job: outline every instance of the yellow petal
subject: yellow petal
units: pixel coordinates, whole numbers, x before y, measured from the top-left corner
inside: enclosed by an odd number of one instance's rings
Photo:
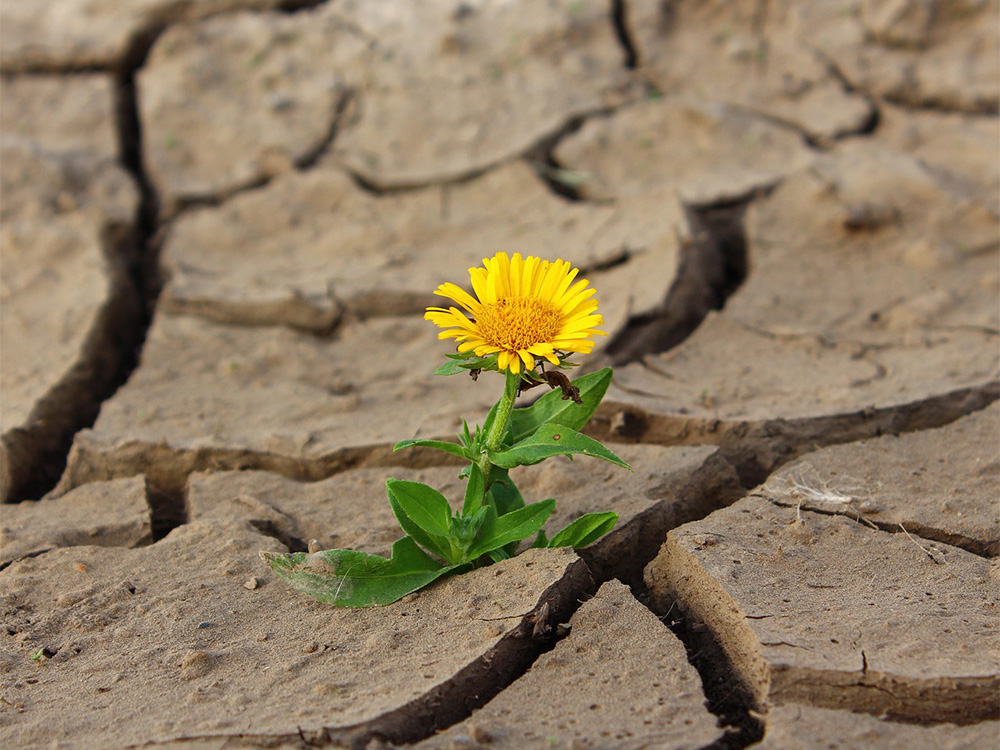
[[[556,306],[563,310],[570,311],[575,304],[570,304],[581,295],[589,284],[589,280],[583,279],[576,282],[555,301]]]
[[[493,259],[493,272],[496,278],[496,281],[498,293],[497,298],[498,300],[512,295],[510,282],[511,276],[511,264],[509,256],[504,252],[497,252]]]
[[[539,299],[549,301],[552,297],[557,285],[564,274],[561,262],[557,261],[554,263],[547,263],[543,265],[542,277],[537,295]]]
[[[510,274],[510,291],[511,295],[517,297],[522,296],[523,262],[520,253],[515,253],[511,259]]]
[[[578,269],[571,267],[560,279],[550,299],[555,306],[559,307],[559,301],[565,294],[571,283],[578,273]]]
[[[474,315],[481,306],[477,301],[464,290],[452,283],[446,283],[439,286],[435,294],[452,299]]]
[[[470,277],[474,292],[480,301],[484,303],[495,303],[496,297],[491,298],[489,294],[487,281],[488,273],[487,269],[477,267],[469,269]]]

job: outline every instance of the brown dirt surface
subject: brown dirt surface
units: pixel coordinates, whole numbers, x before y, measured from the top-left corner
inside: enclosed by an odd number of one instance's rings
[[[1000,463],[989,447],[1000,431],[1000,409],[996,404],[944,427],[901,436],[887,436],[829,448],[805,456],[774,473],[754,494],[785,506],[807,508],[821,513],[846,515],[893,530],[905,530],[923,538],[944,542],[978,554],[996,558],[1000,552],[1000,521],[996,514],[995,500],[1000,496]]]
[[[363,610],[336,609],[303,597],[275,578],[255,554],[259,550],[282,551],[282,545],[246,526],[194,521],[153,546],[134,550],[85,546],[59,550],[13,563],[4,572],[4,623],[17,649],[8,653],[3,733],[18,746],[32,746],[56,734],[71,737],[82,748],[234,734],[289,740],[302,731],[346,737],[380,732],[406,739],[430,713],[456,711],[461,696],[477,694],[506,671],[517,669],[534,626],[527,619],[543,607],[555,618],[579,592],[587,570],[571,551],[534,551],[497,566],[451,579],[389,607]],[[50,655],[34,661],[27,657],[41,649]],[[252,577],[258,582],[251,588],[243,584]]]
[[[59,498],[40,501],[27,501],[4,507],[0,529],[0,569],[18,560],[37,556],[53,548],[82,546],[135,547],[151,542],[151,519],[143,478],[135,477],[107,482],[90,483],[74,490]]]
[[[975,750],[991,746],[1000,734],[1000,724],[994,720],[967,726],[944,724],[932,726],[909,725],[884,721],[869,715],[797,705],[773,707],[766,718],[766,733],[763,741],[754,747],[760,750],[809,750],[826,745],[828,738],[835,737],[837,750],[865,750],[876,747],[882,750],[910,750],[914,748],[937,748],[941,750]]]
[[[459,748],[474,742],[499,749],[548,748],[595,742],[620,748],[640,748],[652,745],[665,750],[705,746],[722,736],[713,716],[705,708],[698,675],[688,662],[683,644],[618,581],[610,581],[580,607],[569,622],[570,633],[553,650],[539,658],[527,673],[466,721],[414,746],[422,750]],[[557,706],[549,702],[554,690],[561,696]]]
[[[265,750],[537,747],[541,750],[988,748],[998,737],[1000,554],[1000,0],[11,0],[0,4],[0,744],[13,750]],[[537,549],[436,583],[387,607],[348,611],[303,596],[274,574],[258,554],[349,548],[383,556],[402,535],[385,497],[388,477],[428,483],[458,508],[465,492],[458,459],[427,448],[392,451],[403,438],[455,439],[464,419],[480,423],[500,393],[497,375],[434,377],[452,346],[422,314],[443,281],[469,288],[467,269],[498,251],[570,260],[597,290],[605,332],[575,374],[615,367],[607,398],[584,430],[632,464],[633,472],[582,455],[511,470],[527,502],[556,498],[548,535],[588,512],[615,511],[620,521],[606,536],[580,551]]]
[[[924,543],[905,533],[887,533],[850,519],[780,506],[759,497],[749,497],[704,519],[670,531],[658,557],[646,568],[646,580],[654,597],[680,601],[690,614],[711,628],[760,705],[807,703],[916,720],[942,719],[969,723],[996,715],[995,693],[1000,689],[997,616],[1000,600],[991,561],[943,543]]]

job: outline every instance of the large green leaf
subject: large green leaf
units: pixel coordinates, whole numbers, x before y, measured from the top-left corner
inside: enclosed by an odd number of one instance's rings
[[[614,512],[603,512],[586,514],[576,519],[552,537],[544,546],[553,548],[564,547],[582,548],[592,543],[610,531],[618,521],[618,515]]]
[[[484,524],[481,538],[468,550],[467,559],[471,560],[481,555],[526,538],[536,533],[541,527],[555,508],[555,499],[547,499],[506,514]]]
[[[477,464],[474,463],[470,465],[470,471],[464,499],[462,514],[464,516],[469,516],[479,511],[486,490],[485,483],[485,479],[482,472]]]
[[[498,515],[502,516],[525,506],[524,499],[516,486],[507,469],[494,465],[491,470],[491,477],[490,492]]]
[[[490,459],[495,465],[507,468],[522,465],[533,465],[551,456],[560,455],[582,454],[602,459],[631,470],[627,463],[599,442],[563,425],[553,424],[544,424],[532,435],[515,444],[509,449],[490,454]]]
[[[563,399],[562,391],[556,390],[549,391],[529,407],[514,409],[511,414],[511,426],[512,442],[518,442],[532,434],[543,424],[559,424],[575,430],[581,429],[594,413],[603,398],[612,379],[612,368],[604,369],[585,375],[572,381],[573,385],[579,389],[581,405],[569,399]]]
[[[439,491],[421,483],[392,479],[386,481],[387,496],[391,507],[400,525],[405,532],[426,549],[451,563],[459,562],[455,559],[455,551],[450,534],[451,509],[447,501]]]
[[[389,604],[449,573],[462,566],[443,566],[423,552],[411,537],[404,537],[393,544],[390,559],[351,550],[329,550],[313,553],[278,554],[262,552],[261,556],[279,576],[301,592],[336,606],[359,607]]]
[[[470,456],[464,447],[455,443],[444,441],[424,439],[408,439],[396,443],[393,448],[394,452],[408,448],[415,447],[427,447],[442,451],[469,460]]]

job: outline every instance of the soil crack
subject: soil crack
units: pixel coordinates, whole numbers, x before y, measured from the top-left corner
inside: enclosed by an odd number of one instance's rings
[[[102,228],[101,242],[111,283],[109,296],[86,340],[80,361],[35,409],[34,420],[42,427],[29,429],[27,439],[5,445],[5,483],[10,482],[5,503],[37,499],[52,490],[63,473],[76,433],[94,424],[103,402],[112,396],[128,379],[138,362],[160,286],[157,265],[158,244],[157,197],[142,164],[141,133],[136,101],[135,70],[142,65],[159,28],[135,39],[127,56],[137,66],[113,73],[115,122],[118,145],[118,161],[134,181],[141,195],[136,214],[130,225],[109,224]]]
[[[795,508],[799,511],[834,517],[841,516],[851,519],[875,531],[896,534],[903,533],[933,561],[938,564],[944,564],[941,552],[934,547],[933,543],[942,543],[959,548],[983,558],[992,559],[1000,555],[997,543],[989,543],[915,521],[909,521],[905,523],[892,523],[873,520],[865,516],[858,509],[848,508],[841,510],[828,510],[800,503],[782,501],[761,493],[751,493],[747,496],[766,500],[777,507]],[[929,548],[925,548],[917,540],[928,543]]]
[[[626,0],[612,0],[611,19],[617,39],[623,50],[625,68],[631,70],[636,69],[638,64],[638,56],[636,46],[631,37],[628,21],[628,8]]]
[[[768,194],[773,187],[755,189],[749,194],[734,200],[711,204],[687,206],[689,220],[696,229],[692,240],[682,246],[677,276],[660,309],[648,314],[633,317],[606,349],[612,365],[620,366],[642,359],[645,355],[667,351],[679,345],[695,331],[710,311],[722,309],[726,301],[740,286],[746,278],[748,267],[747,239],[743,223],[745,213],[751,202]]]
[[[685,647],[689,662],[700,676],[708,710],[718,717],[718,724],[728,730],[725,735],[700,750],[741,750],[761,740],[764,734],[764,726],[751,693],[743,684],[729,658],[709,628],[703,624],[695,622],[672,601],[664,612],[657,607],[655,601],[646,591],[636,597],[664,622]]]

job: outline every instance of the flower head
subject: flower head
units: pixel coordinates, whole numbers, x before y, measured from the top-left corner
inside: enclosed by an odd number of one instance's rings
[[[435,294],[451,299],[463,308],[465,312],[456,307],[429,307],[424,317],[443,329],[438,338],[456,338],[459,353],[471,352],[480,357],[497,353],[497,368],[515,373],[534,369],[536,357],[544,358],[555,366],[561,363],[556,351],[588,354],[594,346],[593,336],[607,334],[594,328],[603,324],[603,317],[596,313],[598,302],[587,280],[574,281],[579,272],[567,260],[546,261],[532,255],[522,259],[519,252],[510,257],[505,252],[499,252],[483,261],[483,266],[469,269],[474,297],[453,283],[440,284]]]

